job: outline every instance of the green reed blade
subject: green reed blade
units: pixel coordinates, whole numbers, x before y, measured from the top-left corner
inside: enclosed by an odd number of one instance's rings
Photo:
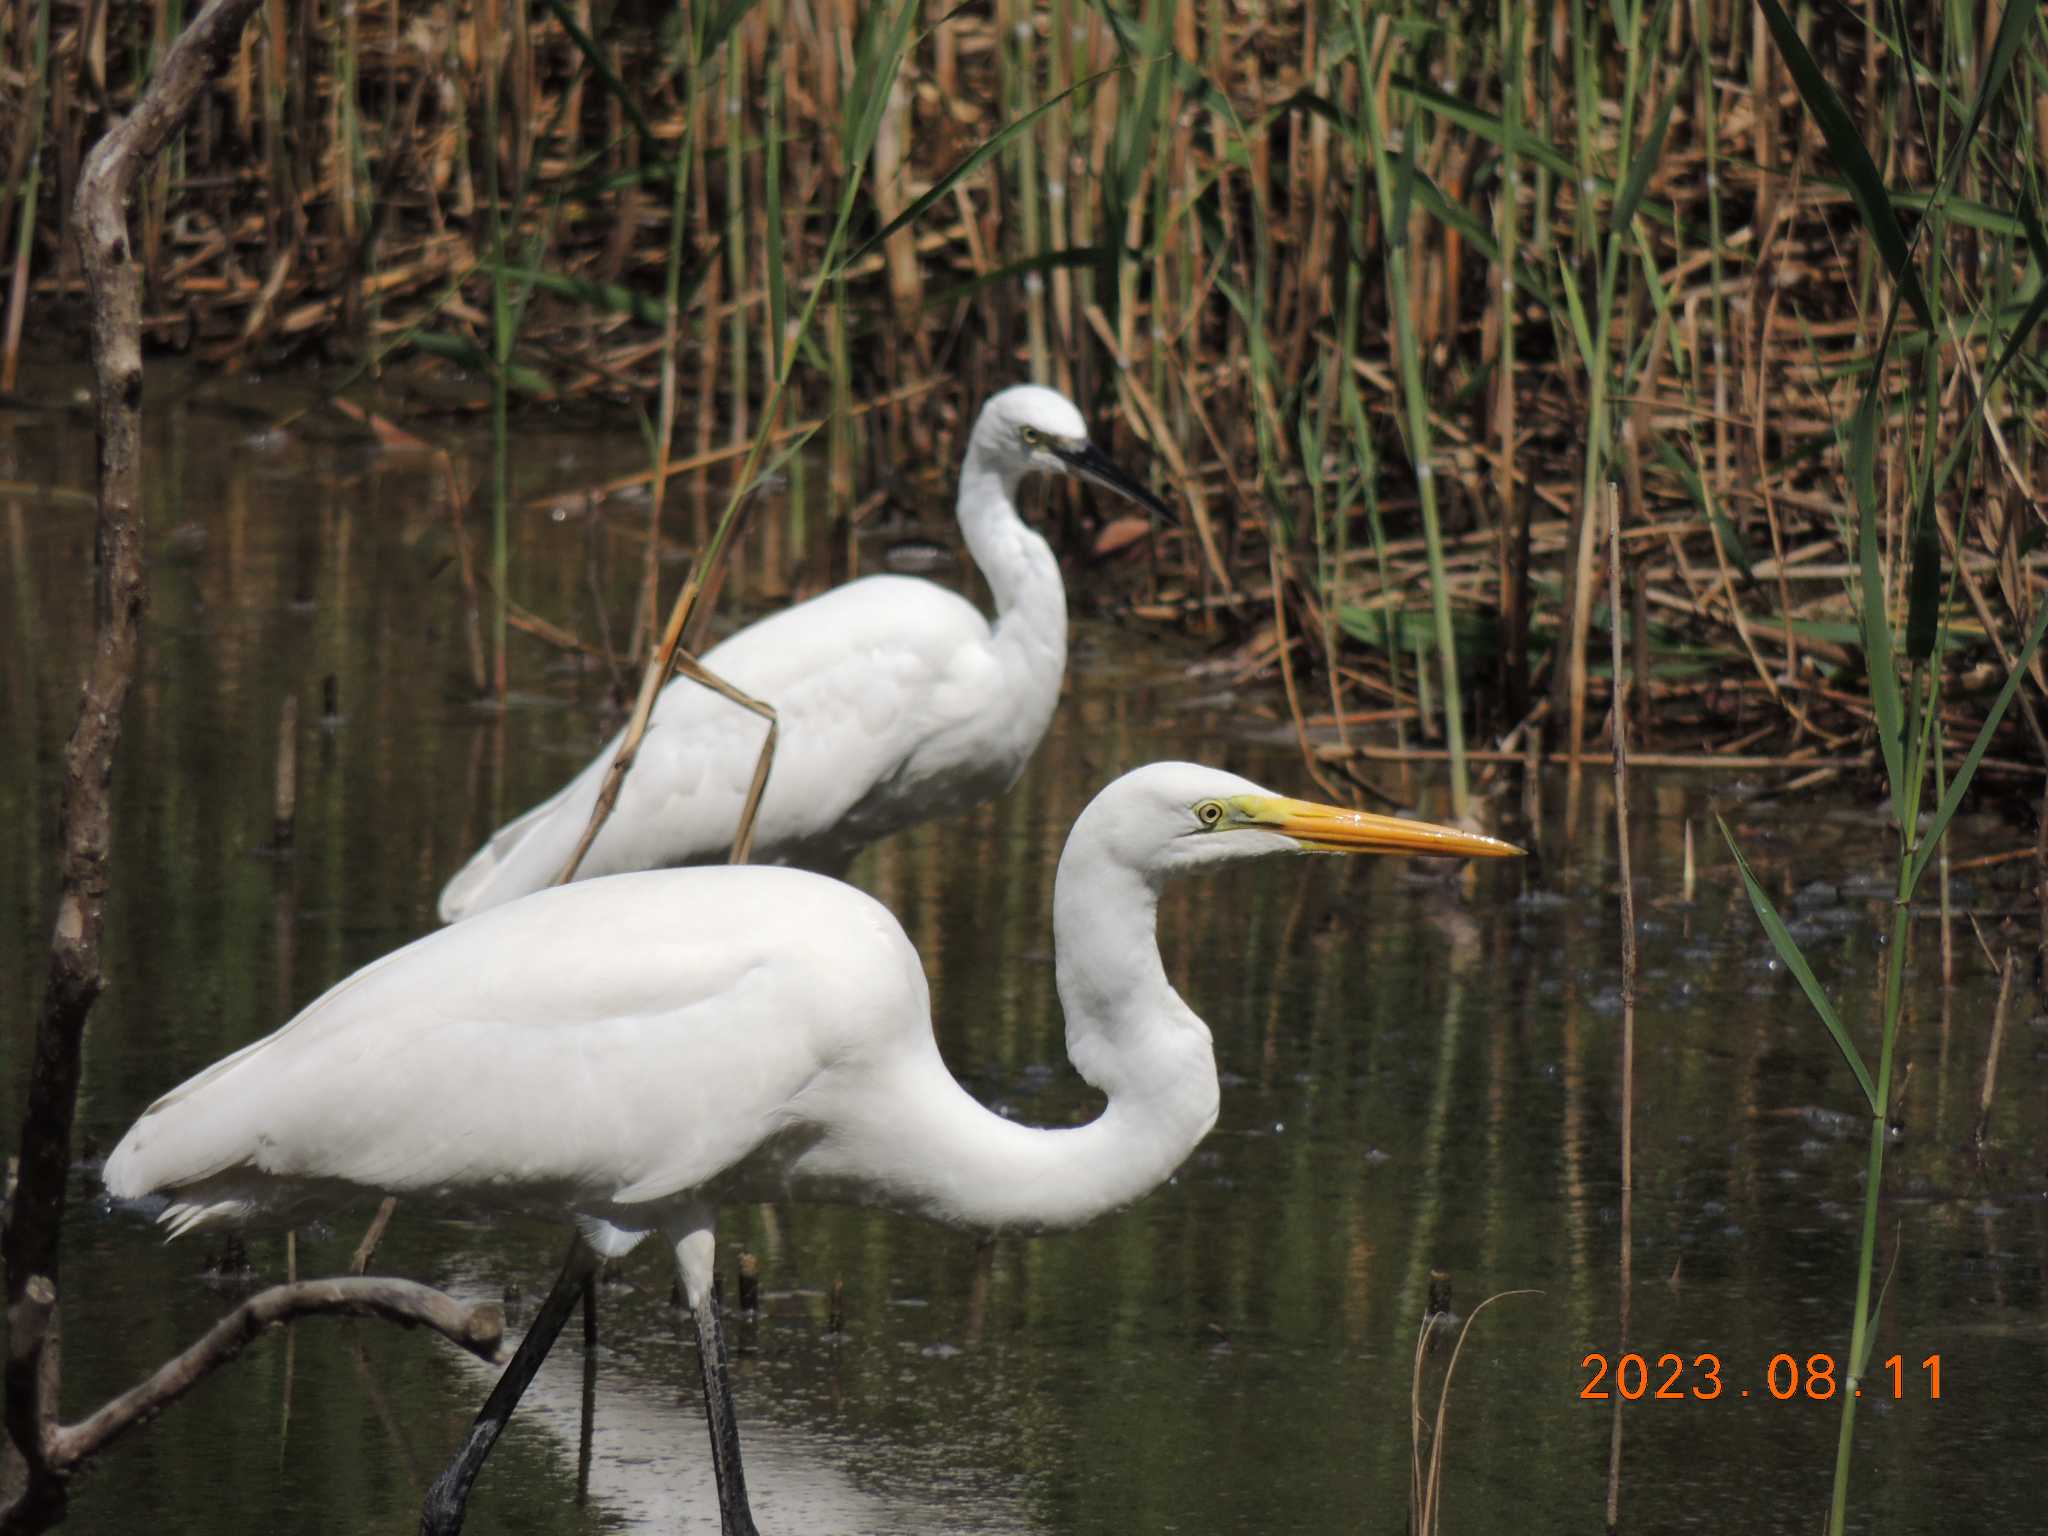
[[[2048,601],[2040,601],[2034,622],[2005,682],[1969,750],[1932,817],[1908,867],[1904,883],[1905,895],[1910,896],[1927,864],[1934,857],[1939,840],[1953,816],[2020,685],[2048,627]]]
[[[1058,269],[1078,269],[1099,268],[1107,259],[1113,259],[1112,248],[1093,246],[1042,250],[1009,262],[943,290],[927,290],[922,297],[921,308],[928,309],[943,308],[972,297],[984,289],[1004,286],[1032,273],[1042,274]]]
[[[1413,200],[1445,226],[1456,231],[1464,241],[1491,264],[1499,261],[1499,246],[1482,216],[1447,196],[1419,166],[1413,170]],[[1281,102],[1278,116],[1298,109],[1325,118],[1355,140],[1359,132],[1358,122],[1326,97],[1303,89]],[[1544,273],[1517,258],[1513,276],[1518,287],[1548,307],[1559,302]],[[1348,252],[1353,263],[1364,265],[1370,257],[1353,246]]]
[[[739,23],[754,7],[758,0],[732,0],[729,4],[708,13],[701,43],[702,55],[707,58],[723,46]]]
[[[1857,511],[1861,576],[1860,615],[1870,696],[1877,719],[1888,782],[1895,804],[1902,804],[1906,788],[1903,755],[1904,717],[1878,554],[1876,489],[1874,484],[1877,390],[1881,372],[1874,371],[1850,426],[1849,447],[1850,486]]]
[[[1878,1092],[1848,1032],[1812,972],[1799,947],[1748,864],[1724,819],[1717,816],[1716,821],[1737,865],[1751,903],[1779,955],[1798,982],[1854,1074],[1873,1115],[1881,1113]]]
[[[603,50],[581,27],[566,0],[543,0],[549,11],[581,53],[594,74],[632,122],[643,143],[653,145],[657,142],[654,130],[635,96],[613,69]]]
[[[949,195],[956,183],[979,168],[1020,134],[1026,133],[1041,118],[1078,93],[1088,90],[1108,76],[1124,71],[1125,65],[1114,65],[1080,81],[1003,126],[939,176],[931,187],[897,216],[845,257],[840,268],[849,268],[880,247],[895,233],[911,225],[934,204]],[[1105,244],[1115,237],[1105,236]]]
[[[1869,232],[1894,279],[1926,327],[1935,328],[1931,304],[1910,261],[1910,248],[1881,175],[1865,149],[1861,134],[1801,40],[1795,26],[1775,0],[1756,0],[1802,99],[1819,126],[1831,154],[1848,181],[1848,189]]]
[[[1980,126],[1990,103],[2001,88],[2019,50],[2034,32],[2038,0],[2012,0],[2003,14],[1988,66],[1984,71],[1977,96],[1937,184],[1937,197],[1942,196],[1955,180],[1965,159],[1968,148]]]
[[[1558,176],[1576,178],[1578,170],[1571,158],[1538,134],[1526,128],[1509,128],[1498,115],[1489,113],[1467,101],[1448,94],[1411,77],[1396,75],[1390,83],[1393,89],[1407,95],[1427,111],[1500,148],[1546,168]]]
[[[643,323],[658,326],[664,323],[664,307],[661,301],[621,284],[574,277],[557,271],[508,263],[499,272],[504,279],[575,302],[587,308],[612,314],[627,315]]]
[[[1643,200],[1651,174],[1661,161],[1665,139],[1676,102],[1676,92],[1668,94],[1649,134],[1630,161],[1621,190],[1614,205],[1613,224],[1617,231],[1627,230]]]
[[[2037,280],[2035,291],[2014,322],[2001,350],[1977,387],[1972,406],[1953,447],[1934,477],[1933,487],[1936,494],[1946,486],[1966,452],[1975,449],[1980,422],[1997,382],[2014,361],[2027,356],[2025,345],[2048,310],[2048,240],[2035,214],[2031,194],[2023,186],[2020,190],[2019,218],[2035,258]],[[1980,326],[1987,335],[1997,333],[1999,315],[1987,317]],[[1966,334],[1974,337],[1980,328],[1975,322]]]
[[[1599,358],[1577,283],[1572,273],[1568,253],[1560,250],[1556,254],[1571,332],[1588,373],[1597,373],[1599,369]]]

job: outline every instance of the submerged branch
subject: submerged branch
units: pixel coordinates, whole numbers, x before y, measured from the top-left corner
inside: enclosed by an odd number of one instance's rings
[[[53,1430],[46,1445],[49,1463],[61,1475],[144,1423],[231,1361],[267,1329],[304,1317],[323,1315],[370,1317],[408,1327],[428,1327],[488,1363],[499,1364],[506,1324],[502,1307],[494,1303],[466,1305],[421,1283],[385,1277],[350,1277],[279,1284],[252,1296],[212,1326],[198,1341],[157,1369],[152,1375],[78,1423]]]

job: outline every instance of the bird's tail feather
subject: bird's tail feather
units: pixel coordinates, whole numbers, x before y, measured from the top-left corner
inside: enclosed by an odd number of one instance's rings
[[[437,902],[440,921],[452,924],[489,907],[552,884],[568,855],[568,848],[550,858],[548,846],[561,840],[557,837],[538,836],[565,807],[582,782],[578,780],[500,829],[444,887]],[[578,819],[576,834],[582,833],[582,819]]]
[[[166,1241],[181,1237],[196,1229],[222,1223],[237,1223],[247,1219],[253,1208],[253,1201],[234,1199],[204,1203],[190,1202],[173,1202],[158,1217],[159,1223],[168,1228]]]

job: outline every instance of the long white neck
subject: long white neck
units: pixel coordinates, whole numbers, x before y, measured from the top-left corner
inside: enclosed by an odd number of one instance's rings
[[[997,652],[1022,675],[1035,683],[1034,692],[1043,691],[1049,677],[1048,711],[1064,669],[1067,637],[1067,611],[1059,565],[1047,542],[1024,522],[1016,506],[1022,475],[998,472],[978,438],[971,440],[959,481],[957,516],[969,552],[990,586],[996,609],[994,636]]]
[[[1133,1202],[1166,1180],[1214,1125],[1220,1096],[1210,1032],[1169,986],[1158,952],[1155,925],[1156,891],[1087,832],[1085,816],[1069,840],[1056,881],[1054,905],[1058,989],[1066,1016],[1068,1051],[1081,1074],[1109,1098],[1101,1115],[1083,1126],[1054,1129],[1022,1126],[982,1107],[948,1075],[934,1049],[911,1081],[894,1084],[885,1125],[870,1125],[859,1146],[829,1150],[811,1170],[826,1177],[850,1174],[861,1198],[945,1222],[987,1230],[1046,1230],[1072,1227]]]

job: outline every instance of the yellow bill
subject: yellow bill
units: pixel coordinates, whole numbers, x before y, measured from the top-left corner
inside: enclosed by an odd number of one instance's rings
[[[1234,806],[1246,823],[1281,832],[1313,851],[1453,858],[1524,856],[1524,850],[1506,841],[1437,824],[1285,798],[1241,796]]]

